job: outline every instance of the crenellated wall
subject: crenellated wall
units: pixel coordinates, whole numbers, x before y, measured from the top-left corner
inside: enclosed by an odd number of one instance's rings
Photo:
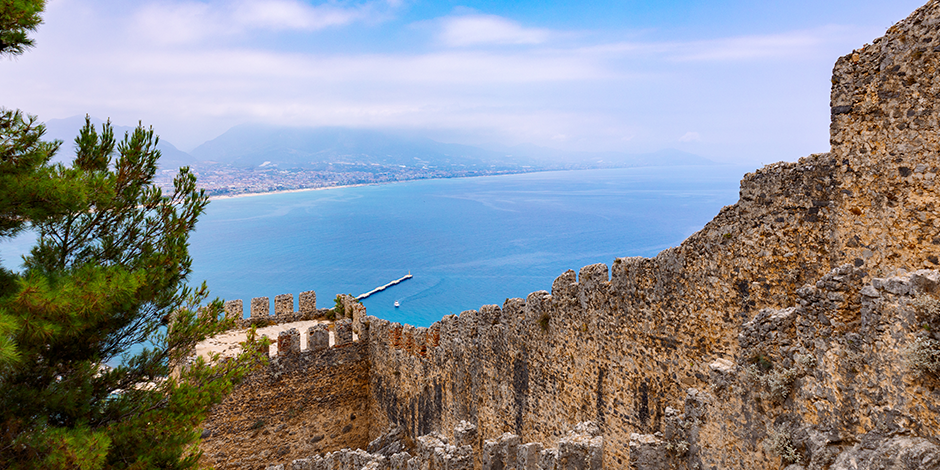
[[[277,338],[278,354],[263,368],[253,373],[221,403],[213,408],[205,422],[201,450],[205,453],[203,463],[220,469],[233,468],[263,468],[271,461],[300,458],[319,453],[335,451],[345,447],[366,447],[370,440],[369,380],[370,374],[369,350],[366,343],[338,333],[333,345],[329,346],[329,334],[324,323],[311,327],[309,336],[315,342],[301,350],[300,333],[294,328],[283,331]],[[350,319],[335,323],[335,329],[351,331]]]
[[[879,363],[905,364],[902,348],[914,337],[916,326],[895,332],[890,349],[876,330],[865,329],[860,289],[874,279],[894,275],[900,269],[937,268],[940,251],[940,201],[935,180],[940,162],[940,129],[933,106],[940,92],[936,70],[940,59],[940,3],[932,0],[873,44],[838,60],[833,72],[832,151],[795,162],[770,165],[743,177],[739,203],[726,207],[697,234],[652,258],[623,258],[562,274],[548,291],[447,317],[425,330],[369,317],[362,322],[369,326],[373,422],[402,425],[412,437],[451,428],[463,419],[475,424],[483,435],[518,434],[524,440],[547,441],[580,421],[595,421],[606,439],[605,465],[618,469],[631,462],[631,450],[644,448],[635,437],[662,433],[668,416],[681,416],[690,393],[703,394],[720,425],[683,465],[725,468],[771,468],[783,464],[781,458],[765,449],[764,442],[777,436],[778,418],[804,434],[838,435],[839,444],[824,452],[843,452],[859,437],[879,429],[877,412],[929,425],[918,428],[919,437],[938,437],[934,406],[909,407],[906,398],[923,392],[920,385],[896,369],[903,386],[845,375],[845,341],[867,346]],[[806,292],[851,270],[852,288],[827,294],[839,305],[830,309],[810,304],[826,313],[795,315],[816,338],[762,350],[741,339],[762,312],[804,307]],[[811,392],[802,389],[779,404],[760,400],[759,381],[742,378],[760,358],[792,376],[796,359],[814,362]],[[718,399],[714,394],[716,367],[734,375],[738,393]],[[880,397],[868,409],[849,412],[862,398],[845,396],[846,388]],[[883,323],[892,324],[907,315],[900,310],[878,312]],[[897,389],[897,394],[883,395],[885,387]],[[803,446],[807,464],[813,449]]]
[[[299,293],[299,303],[297,311],[294,310],[294,294],[280,294],[275,296],[274,303],[274,315],[270,314],[270,297],[258,297],[250,299],[249,318],[245,318],[244,302],[240,299],[230,300],[224,303],[225,318],[234,319],[238,328],[244,328],[252,325],[261,326],[266,326],[300,321],[326,318],[332,309],[318,309],[316,305],[316,293],[312,290]]]

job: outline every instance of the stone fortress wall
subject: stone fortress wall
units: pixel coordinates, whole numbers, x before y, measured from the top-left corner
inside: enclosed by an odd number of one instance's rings
[[[269,316],[270,299],[267,297],[257,297],[251,299],[250,306],[250,317],[254,318]],[[293,294],[280,294],[275,297],[275,315],[291,314],[295,313],[293,307]],[[238,299],[225,302],[224,306],[226,317],[240,320],[244,318],[244,309],[242,300]],[[308,291],[300,293],[299,313],[316,312],[316,297],[314,291]]]
[[[316,292],[311,290],[299,293],[298,311],[294,311],[294,294],[280,294],[275,296],[274,303],[274,315],[270,314],[270,297],[258,297],[250,299],[249,308],[249,315],[246,320],[243,300],[238,299],[226,301],[224,305],[224,313],[226,318],[234,319],[238,327],[242,327],[265,322],[277,324],[322,317],[328,309],[317,309],[316,302]]]
[[[792,461],[768,451],[764,443],[784,433],[804,465],[850,449],[865,436],[906,423],[918,423],[910,435],[935,439],[939,432],[935,390],[903,373],[904,347],[915,339],[917,328],[908,321],[910,298],[887,300],[877,288],[900,269],[937,268],[940,249],[940,198],[935,180],[940,164],[940,127],[934,105],[940,97],[940,2],[931,1],[873,43],[839,59],[833,70],[831,151],[788,163],[771,164],[743,178],[739,203],[726,207],[696,235],[651,259],[629,257],[568,272],[556,279],[552,289],[446,318],[424,330],[369,317],[373,419],[404,426],[414,436],[451,427],[461,420],[473,421],[485,436],[510,431],[526,440],[549,441],[577,422],[595,421],[605,439],[604,465],[612,469],[638,463],[630,454],[646,437],[665,432],[669,417],[688,407],[690,395],[707,404],[691,413],[707,421],[699,426],[697,442],[675,459],[690,468],[771,468]],[[747,377],[755,361],[771,374],[796,368],[798,359],[814,365],[809,372],[787,384],[793,389],[781,401],[761,399],[763,376]],[[794,309],[784,317],[799,331],[774,332],[774,342],[754,342],[749,324],[783,309]],[[727,395],[716,394],[717,381],[736,384]],[[864,287],[879,294],[877,307],[860,293]]]
[[[940,125],[934,105],[940,96],[940,0],[932,0],[879,39],[837,60],[832,74],[831,152],[809,156],[795,163],[774,163],[743,177],[739,202],[724,209],[700,231],[653,258],[617,258],[611,266],[596,264],[560,275],[548,290],[445,318],[426,329],[397,324],[356,312],[352,323],[368,363],[357,380],[366,381],[367,438],[380,441],[393,429],[410,440],[436,435],[441,442],[459,442],[453,431],[468,422],[477,430],[473,455],[485,455],[486,441],[510,433],[524,442],[557,442],[579,423],[593,422],[603,443],[601,465],[608,468],[803,468],[940,468],[940,385],[935,374],[915,374],[910,353],[913,345],[938,340],[940,308],[931,307],[940,294],[940,195],[935,181],[940,165]],[[372,459],[371,468],[393,468],[389,462]],[[360,468],[339,460],[327,468]],[[482,468],[531,468],[504,464]]]

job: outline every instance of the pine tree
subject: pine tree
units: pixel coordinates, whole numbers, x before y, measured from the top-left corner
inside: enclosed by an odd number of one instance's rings
[[[0,58],[4,55],[16,55],[21,54],[28,48],[34,45],[33,40],[28,37],[28,33],[35,30],[42,21],[41,14],[45,6],[45,0],[1,0],[0,5]]]
[[[140,126],[117,142],[109,122],[98,132],[88,119],[75,141],[76,157],[70,166],[48,164],[62,143],[42,141],[44,127],[18,111],[0,110],[0,240],[27,228],[37,233],[37,242],[18,273],[0,268],[0,468],[22,469],[39,468],[194,468],[198,460],[199,426],[211,405],[221,400],[259,358],[253,338],[239,357],[227,360],[191,358],[196,343],[231,326],[231,321],[219,320],[222,305],[217,300],[197,309],[207,298],[206,285],[193,289],[186,285],[191,263],[187,240],[209,200],[188,168],[182,168],[174,181],[173,193],[165,195],[153,182],[160,154],[153,130]],[[0,1],[0,41],[10,37],[7,20],[26,4],[38,5],[31,31],[45,2]],[[134,355],[142,343],[150,345]]]
[[[184,167],[176,178],[172,195],[166,195],[152,183],[159,155],[153,131],[139,127],[118,145],[107,123],[99,135],[88,121],[76,141],[77,153],[73,166],[40,167],[37,173],[54,183],[65,182],[72,199],[43,213],[35,200],[24,206],[33,208],[30,218],[15,217],[16,211],[8,211],[11,226],[28,222],[39,234],[37,245],[26,258],[23,273],[6,273],[7,284],[0,294],[0,324],[8,352],[0,374],[0,468],[185,468],[194,466],[199,457],[193,445],[199,439],[197,427],[212,404],[222,399],[255,359],[247,352],[237,359],[212,363],[188,358],[197,341],[231,326],[229,322],[217,320],[222,306],[214,301],[197,317],[195,309],[206,297],[205,286],[192,290],[184,285],[191,266],[186,241],[208,201],[203,191],[196,188],[196,177]],[[134,356],[125,356],[131,346],[152,340],[153,346]],[[122,364],[110,370],[100,366],[124,355]]]

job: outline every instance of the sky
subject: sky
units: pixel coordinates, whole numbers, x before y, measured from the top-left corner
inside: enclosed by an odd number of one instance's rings
[[[759,165],[828,151],[829,89],[834,60],[871,41],[923,4],[925,0],[657,1],[421,1],[399,0],[331,1],[277,0],[139,1],[113,0],[49,0],[43,23],[34,35],[37,46],[19,57],[0,59],[0,106],[21,109],[45,120],[88,114],[122,125],[145,124],[185,152],[243,122],[299,126],[345,126],[395,130],[447,142],[489,146],[535,145],[566,150],[641,153],[670,148],[691,152],[722,162]]]

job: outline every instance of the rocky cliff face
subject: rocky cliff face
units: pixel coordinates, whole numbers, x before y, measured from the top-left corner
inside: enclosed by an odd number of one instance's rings
[[[838,60],[833,70],[831,152],[771,165],[744,176],[739,203],[726,207],[696,235],[652,259],[625,258],[564,273],[547,290],[443,319],[428,329],[395,324],[358,314],[355,327],[368,349],[368,434],[373,440],[394,427],[411,440],[434,433],[447,439],[462,422],[473,424],[479,438],[468,444],[476,455],[485,455],[485,442],[510,432],[524,442],[556,442],[579,422],[594,422],[603,441],[600,464],[609,468],[859,468],[940,468],[940,393],[937,388],[940,369],[940,277],[935,270],[940,262],[940,201],[935,180],[940,164],[940,127],[934,105],[940,93],[940,1],[932,0],[874,42]],[[518,463],[487,467],[483,468],[529,468]]]

